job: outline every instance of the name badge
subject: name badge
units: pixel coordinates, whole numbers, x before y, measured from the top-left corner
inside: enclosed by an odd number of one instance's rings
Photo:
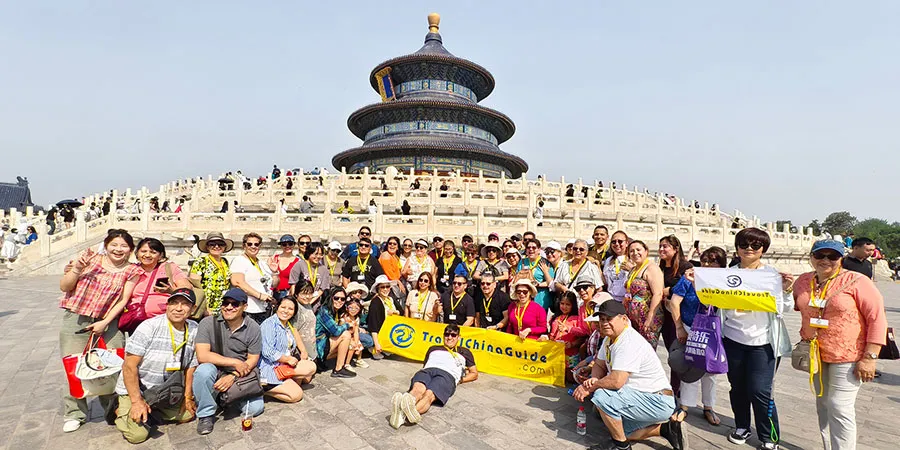
[[[446,283],[449,281],[449,277],[446,275],[441,278],[441,282]]]
[[[493,318],[490,316],[486,316],[486,318],[485,318],[488,323],[492,323],[493,322]]]
[[[423,316],[419,313],[413,313],[413,318],[419,319]]]
[[[180,360],[173,354],[169,359],[166,365],[166,372],[172,372],[181,370]],[[180,351],[179,354],[180,356]]]
[[[811,307],[818,308],[825,308],[827,301],[828,300],[816,298],[814,296],[810,298],[809,306]]]
[[[360,274],[357,276],[357,280],[359,281],[363,281],[365,280],[365,276],[364,274]]]
[[[454,314],[449,314],[448,316],[448,320],[453,321],[457,320],[456,319],[456,315]]]
[[[821,318],[810,318],[810,325],[815,328],[826,329],[829,325],[829,321],[825,319]]]

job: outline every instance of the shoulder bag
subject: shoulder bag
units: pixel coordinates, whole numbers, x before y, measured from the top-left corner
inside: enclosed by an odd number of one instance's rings
[[[184,336],[185,341],[181,348],[180,361],[180,369],[170,374],[162,384],[145,390],[142,395],[146,403],[153,409],[164,409],[178,407],[184,399],[185,393],[185,370],[186,370],[184,358],[186,351],[188,337],[186,328]],[[187,322],[184,326],[187,327]]]
[[[895,360],[900,359],[900,351],[895,340],[893,328],[888,327],[887,330],[886,344],[882,348],[879,354],[879,359],[888,360]]]
[[[132,334],[139,324],[148,319],[145,306],[148,298],[153,288],[159,268],[159,264],[151,273],[146,286],[145,291],[140,302],[128,304],[119,318],[118,325],[118,330]]]
[[[259,380],[259,373],[258,368],[254,367],[249,374],[242,377],[237,377],[231,387],[226,391],[219,395],[219,402],[226,405],[246,398],[262,396],[263,390]],[[217,318],[214,319],[215,330],[214,334],[215,344],[214,348],[217,354],[224,356],[224,342],[222,332],[222,327]]]

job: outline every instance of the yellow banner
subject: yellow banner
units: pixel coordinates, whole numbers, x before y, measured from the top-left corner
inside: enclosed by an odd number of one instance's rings
[[[695,268],[694,272],[696,293],[702,303],[724,309],[778,313],[783,302],[781,275],[777,272],[766,270],[733,269],[715,268]]]
[[[554,341],[540,342],[497,331],[471,327],[461,327],[459,346],[467,348],[472,352],[479,372],[528,380],[564,387],[566,364],[563,344]],[[443,332],[445,324],[424,321],[394,315],[387,317],[378,335],[379,341],[384,351],[418,361],[424,361],[426,352],[431,346],[443,344]]]

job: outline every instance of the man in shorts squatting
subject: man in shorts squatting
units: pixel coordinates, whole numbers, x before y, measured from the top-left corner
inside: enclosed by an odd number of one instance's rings
[[[478,374],[473,356],[469,349],[458,347],[460,328],[455,324],[448,324],[445,328],[443,336],[443,345],[432,346],[426,354],[424,367],[413,376],[409,392],[405,393],[397,392],[392,395],[390,425],[397,430],[407,421],[412,424],[418,423],[423,415],[435,401],[444,406],[454,393],[458,384],[477,380]]]
[[[591,319],[599,322],[601,335],[605,336],[597,352],[591,376],[572,394],[579,402],[589,398],[597,408],[613,440],[610,446],[599,444],[589,448],[594,449],[608,449],[627,450],[632,448],[630,441],[639,441],[654,436],[663,436],[674,450],[688,449],[686,424],[670,418],[675,407],[673,392],[656,352],[640,334],[632,328],[623,304],[613,301],[607,301],[600,304]]]

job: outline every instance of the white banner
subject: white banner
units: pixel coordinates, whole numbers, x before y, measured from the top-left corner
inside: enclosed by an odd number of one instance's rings
[[[695,268],[694,272],[696,292],[702,303],[724,309],[732,309],[746,311],[780,312],[784,303],[782,287],[782,278],[779,273],[769,270],[710,268]]]

